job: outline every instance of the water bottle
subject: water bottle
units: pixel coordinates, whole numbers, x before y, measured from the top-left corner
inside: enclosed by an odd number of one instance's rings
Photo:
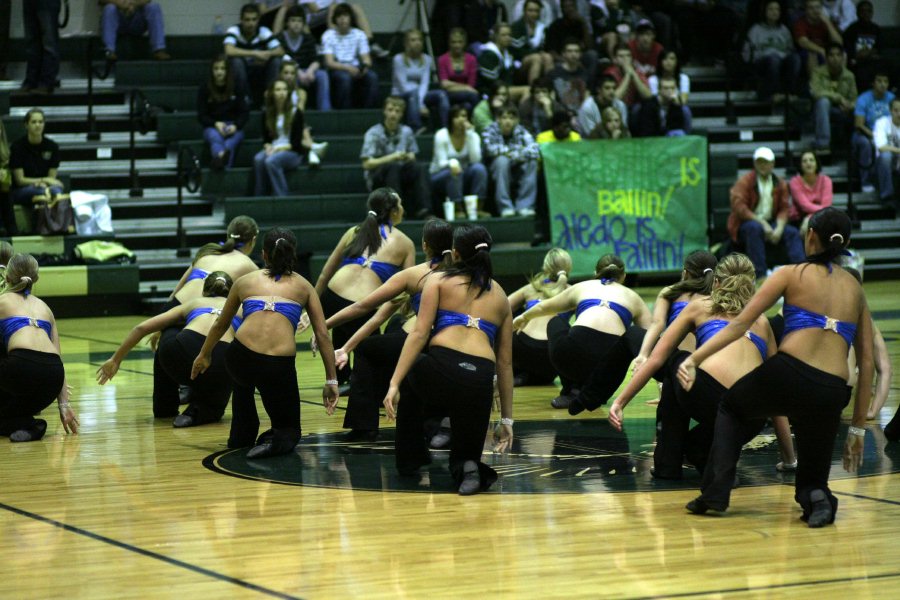
[[[221,14],[214,17],[214,22],[212,28],[212,33],[215,35],[224,35],[225,29],[223,24]]]

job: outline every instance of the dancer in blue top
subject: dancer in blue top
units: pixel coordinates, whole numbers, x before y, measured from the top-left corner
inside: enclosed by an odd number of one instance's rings
[[[239,307],[243,306],[244,319],[226,353],[226,367],[233,380],[232,421],[228,447],[236,448],[254,445],[247,453],[247,458],[260,458],[291,453],[300,439],[300,402],[295,362],[296,350],[295,336],[302,309],[308,313],[316,340],[321,349],[326,378],[322,396],[328,414],[332,414],[338,399],[333,350],[325,325],[319,299],[310,283],[295,272],[296,238],[290,230],[275,228],[267,232],[263,245],[263,259],[267,267],[241,277],[233,285],[220,314],[211,328],[204,344],[194,362],[191,376],[195,379],[209,368],[214,347],[228,330]],[[254,389],[258,389],[265,409],[271,419],[272,428],[257,438],[260,423],[254,397]]]
[[[490,419],[495,373],[500,395],[501,420],[497,450],[508,450],[512,442],[512,318],[506,293],[492,278],[491,248],[492,240],[486,229],[476,225],[462,225],[454,232],[453,265],[438,276],[429,277],[425,284],[415,329],[408,335],[384,400],[387,416],[398,420],[395,440],[397,468],[401,475],[412,475],[431,461],[423,430],[426,414],[436,412],[450,415],[453,431],[450,447],[450,469],[461,495],[471,495],[487,489],[497,479],[497,473],[482,461],[482,453]],[[403,401],[396,407],[399,393]],[[420,354],[427,347],[427,354]]]
[[[802,519],[811,527],[821,527],[834,522],[838,502],[828,487],[832,451],[839,427],[841,412],[850,400],[847,359],[850,342],[855,348],[860,369],[852,420],[844,450],[844,469],[856,471],[862,458],[866,413],[872,392],[873,370],[871,317],[863,291],[856,279],[837,264],[850,241],[851,225],[848,215],[832,206],[813,213],[805,239],[806,263],[783,267],[770,276],[742,312],[712,339],[683,361],[678,370],[678,379],[688,391],[697,379],[697,367],[718,351],[743,336],[760,315],[782,296],[786,306],[797,306],[797,312],[786,318],[786,333],[776,355],[733,385],[719,406],[713,442],[701,488],[702,494],[685,507],[694,514],[727,510],[741,447],[758,433],[766,416],[787,415],[793,426],[799,457],[795,480],[795,499],[803,509]]]
[[[160,364],[172,380],[181,385],[193,384],[193,390],[188,407],[174,419],[173,426],[178,428],[195,426],[220,421],[232,392],[232,382],[225,368],[225,353],[240,322],[240,318],[236,317],[230,328],[213,350],[211,366],[202,376],[192,382],[191,373],[192,364],[216,318],[220,314],[232,284],[232,278],[223,271],[213,271],[203,279],[203,296],[176,306],[135,326],[112,356],[98,368],[96,374],[97,382],[102,386],[116,375],[122,362],[134,346],[147,335],[170,328],[179,330],[176,336],[166,336],[158,346],[156,356]]]
[[[57,399],[60,419],[66,433],[78,433],[79,421],[69,402],[69,393],[62,361],[58,333],[53,313],[46,304],[32,293],[32,287],[38,280],[38,263],[32,256],[27,254],[15,254],[5,266],[4,278],[6,290],[0,297],[0,328],[3,337],[0,347],[0,435],[9,437],[12,442],[39,441],[46,433],[47,421],[33,418]]]
[[[371,192],[367,200],[368,214],[362,222],[346,231],[327,260],[316,283],[315,289],[321,300],[326,317],[331,317],[343,309],[364,298],[401,269],[406,269],[415,265],[415,248],[412,240],[397,228],[404,218],[404,208],[400,197],[393,189],[384,187]],[[372,315],[371,311],[333,329],[333,344],[340,348]],[[340,385],[346,384],[350,379],[351,370],[348,364],[337,373]]]

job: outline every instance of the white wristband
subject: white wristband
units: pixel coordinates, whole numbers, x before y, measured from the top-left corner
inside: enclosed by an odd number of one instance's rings
[[[325,385],[329,385],[336,386],[338,385],[338,380],[336,379],[326,379],[325,381]]]
[[[848,426],[848,433],[855,436],[864,437],[867,431],[863,428],[852,426]]]
[[[514,422],[515,421],[511,418],[504,417],[500,419],[501,426],[502,425],[513,426]]]

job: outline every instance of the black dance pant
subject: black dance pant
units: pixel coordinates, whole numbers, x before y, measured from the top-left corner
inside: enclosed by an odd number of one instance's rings
[[[355,430],[377,431],[379,427],[379,412],[390,384],[390,380],[400,356],[407,334],[400,329],[381,335],[367,338],[358,345],[354,352],[354,367],[351,377],[351,388],[344,420],[343,427]]]
[[[666,364],[668,372],[664,381],[657,412],[657,439],[654,454],[654,476],[665,478],[681,478],[684,457],[702,473],[705,468],[713,438],[715,422],[719,403],[728,390],[703,369],[697,369],[695,381],[690,391],[686,391],[678,382],[676,376],[678,367],[691,353],[678,350]],[[698,423],[690,429],[691,418]]]
[[[551,385],[558,374],[550,359],[549,341],[536,339],[520,332],[514,335],[512,343],[513,359],[513,369],[515,374],[525,376],[528,385]]]
[[[61,391],[65,377],[63,364],[59,355],[26,349],[15,349],[0,352],[0,435],[7,436],[18,430],[34,430],[37,423],[34,416],[49,406]]]
[[[158,346],[157,357],[164,370],[178,385],[191,385],[193,389],[190,403],[184,414],[192,416],[196,425],[219,421],[222,417],[232,391],[232,382],[225,366],[225,355],[229,344],[221,341],[216,344],[212,352],[210,365],[204,373],[198,376],[195,380],[191,380],[191,369],[207,337],[193,330],[183,329],[174,336],[169,336]]]
[[[160,361],[159,351],[154,354],[153,371],[154,384],[153,393],[153,413],[155,418],[170,418],[178,415],[180,400],[178,384],[170,375]],[[172,341],[182,329],[183,325],[166,328],[161,333],[157,348],[159,350],[163,345]],[[172,298],[160,309],[160,314],[182,304],[176,299]]]
[[[226,351],[226,368],[232,379],[234,391],[232,399],[232,421],[228,447],[233,448],[250,446],[255,443],[260,424],[254,397],[254,388],[259,390],[264,408],[272,421],[271,440],[274,454],[283,454],[292,451],[301,437],[300,416],[300,400],[294,356],[271,356],[258,353],[248,348],[235,339]]]
[[[371,317],[375,312],[371,312],[332,329],[332,340],[335,349],[342,347]],[[329,289],[320,297],[325,318],[329,318],[344,308],[351,306],[355,302],[345,299]],[[351,373],[351,367],[349,361],[345,367],[337,371],[337,377],[339,384],[344,384],[350,381]],[[377,335],[381,332],[376,330],[372,335]]]
[[[714,438],[703,478],[701,499],[713,509],[724,510],[728,506],[736,469],[742,446],[755,437],[765,424],[767,417],[787,415],[791,422],[797,446],[798,464],[795,479],[795,499],[804,510],[803,518],[808,518],[811,511],[810,493],[817,489],[825,492],[836,513],[837,503],[828,486],[834,444],[839,427],[841,412],[849,402],[851,389],[843,379],[815,368],[783,352],[779,352],[733,385],[720,404],[715,424]]]
[[[427,441],[423,433],[427,417],[436,414],[446,414],[450,417],[453,434],[451,440],[449,460],[450,471],[458,486],[464,477],[463,466],[467,460],[478,463],[482,489],[487,489],[497,478],[497,473],[481,460],[489,424],[493,397],[493,385],[495,366],[492,361],[440,346],[431,346],[426,354],[420,354],[401,386],[396,425],[396,465],[401,474],[408,473],[431,462]]]

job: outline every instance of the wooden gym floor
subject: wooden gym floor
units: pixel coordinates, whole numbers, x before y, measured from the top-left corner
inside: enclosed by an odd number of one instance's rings
[[[683,482],[654,482],[649,475],[654,409],[644,402],[655,397],[655,386],[648,386],[626,411],[626,433],[616,435],[607,425],[603,408],[576,418],[548,407],[554,388],[518,388],[515,393],[516,445],[508,456],[490,458],[503,476],[490,493],[464,499],[452,492],[444,452],[434,452],[434,465],[418,480],[402,481],[393,471],[392,426],[383,421],[382,439],[372,444],[343,444],[332,435],[341,430],[342,412],[328,418],[320,404],[321,363],[304,351],[298,355],[304,438],[294,455],[269,461],[249,461],[224,447],[231,413],[220,423],[181,431],[151,417],[151,353],[135,349],[111,384],[96,386],[93,374],[139,317],[64,320],[59,323],[65,363],[82,429],[78,436],[64,436],[53,407],[44,413],[50,427],[43,442],[16,444],[0,439],[0,560],[3,570],[0,598],[458,598],[494,596],[538,598],[746,597],[887,598],[900,582],[900,444],[886,443],[880,429],[898,407],[897,374],[900,369],[900,309],[897,282],[877,282],[865,286],[877,321],[887,340],[895,373],[890,399],[867,436],[864,469],[860,477],[843,472],[839,455],[845,432],[836,443],[831,484],[841,503],[836,526],[811,531],[799,519],[790,476],[775,472],[778,456],[770,435],[761,435],[745,453],[739,471],[742,483],[724,517],[688,516],[682,506],[697,494],[698,478],[691,472]]]

